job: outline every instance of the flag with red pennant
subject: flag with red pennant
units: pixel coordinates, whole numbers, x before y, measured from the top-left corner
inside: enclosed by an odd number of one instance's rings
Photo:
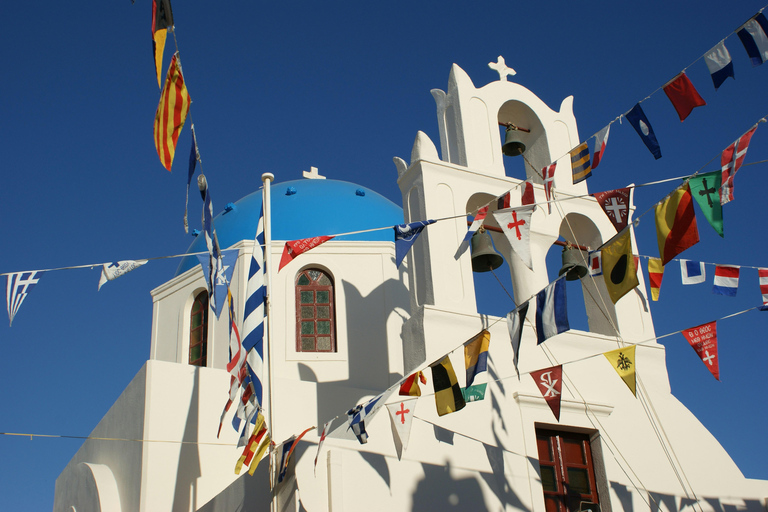
[[[547,403],[558,421],[559,421],[562,389],[562,365],[543,369],[531,373],[531,375]]]
[[[556,167],[556,162],[547,166],[542,169],[542,174],[544,178],[544,188],[546,201],[548,202],[548,213],[552,213],[552,204],[551,206],[553,188],[554,184],[554,178]]]
[[[683,251],[699,242],[699,237],[693,205],[693,200],[688,183],[684,183],[661,201],[655,205],[655,211],[657,234],[657,240],[662,263],[665,265]]]
[[[600,130],[595,136],[595,141],[592,159],[592,169],[596,169],[601,161],[603,155],[606,148],[609,135],[610,128],[610,124]]]
[[[627,226],[630,209],[630,198],[631,188],[624,188],[589,194],[595,198],[618,232]]]
[[[528,268],[532,269],[532,258],[530,250],[530,222],[535,205],[530,205],[522,207],[502,209],[494,211],[493,215],[499,225],[507,238],[513,251],[518,255]]]
[[[676,111],[681,121],[684,121],[695,107],[703,106],[707,104],[699,94],[688,77],[685,72],[681,72],[671,81],[664,86],[663,89]]]
[[[707,368],[718,381],[719,379],[719,363],[717,343],[716,321],[712,321],[692,328],[683,330],[682,333],[691,346],[695,351]]]
[[[390,415],[392,431],[398,458],[401,461],[402,454],[407,448],[413,418],[417,401],[416,397],[391,403],[386,405]]]
[[[535,203],[534,189],[532,181],[530,179],[524,181],[521,185],[521,205],[531,205]]]
[[[321,236],[317,237],[296,240],[286,242],[279,266],[278,272],[286,265],[292,261],[296,257],[334,238],[334,236]]]
[[[178,52],[172,58],[156,112],[154,124],[154,138],[155,146],[161,162],[166,169],[170,172],[179,135],[184,125],[190,106],[191,100],[184,82]]]
[[[663,277],[664,267],[662,264],[661,259],[657,258],[649,258],[648,263],[648,269],[651,292],[651,297],[653,301],[658,301],[661,285]]]
[[[419,381],[422,384],[426,384],[427,380],[422,371],[419,371],[406,378],[399,388],[399,395],[404,396],[421,396],[421,391],[419,385]]]
[[[757,128],[756,125],[726,148],[721,155],[721,170],[722,174],[720,192],[720,202],[722,206],[734,199],[734,183],[735,175],[743,163],[749,146],[750,140]]]

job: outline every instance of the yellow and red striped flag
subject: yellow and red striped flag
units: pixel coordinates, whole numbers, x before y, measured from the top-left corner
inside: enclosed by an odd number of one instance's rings
[[[183,127],[189,110],[191,100],[185,85],[177,52],[172,59],[168,71],[158,107],[156,113],[154,125],[154,135],[155,145],[162,164],[170,172],[180,131]]]
[[[664,269],[661,259],[657,258],[649,258],[648,265],[648,269],[651,292],[652,301],[658,301]]]

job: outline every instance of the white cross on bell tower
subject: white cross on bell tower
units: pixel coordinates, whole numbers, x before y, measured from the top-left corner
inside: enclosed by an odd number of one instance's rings
[[[310,167],[310,171],[309,172],[305,171],[303,171],[303,177],[309,179],[326,179],[326,177],[324,176],[319,175],[318,168],[314,167]]]
[[[505,60],[502,56],[498,56],[497,62],[488,63],[488,67],[498,72],[500,81],[507,82],[507,76],[512,76],[516,75],[515,70],[506,66]]]

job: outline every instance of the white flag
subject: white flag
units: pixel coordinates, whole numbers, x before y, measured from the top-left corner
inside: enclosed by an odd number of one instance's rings
[[[102,271],[98,287],[98,290],[107,282],[115,279],[147,263],[147,260],[125,260],[103,265]]]
[[[414,413],[417,400],[417,398],[411,398],[386,405],[389,412],[394,440],[398,458],[400,460],[403,452],[407,447]]]
[[[493,212],[494,217],[507,237],[513,250],[528,267],[532,270],[532,260],[530,250],[530,221],[535,205],[497,210]]]

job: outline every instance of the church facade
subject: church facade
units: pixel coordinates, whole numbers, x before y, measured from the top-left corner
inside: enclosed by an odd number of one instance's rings
[[[442,153],[425,133],[418,132],[409,162],[395,157],[402,208],[365,187],[316,176],[271,185],[272,227],[270,310],[271,350],[265,353],[264,408],[276,443],[315,425],[294,450],[285,479],[271,489],[268,457],[253,474],[233,472],[240,453],[229,413],[218,436],[219,420],[229,390],[227,314],[217,318],[210,308],[203,272],[194,256],[183,259],[175,276],[152,291],[153,313],[150,357],[56,480],[54,511],[417,510],[517,510],[535,512],[613,511],[766,511],[768,482],[746,479],[719,443],[671,393],[663,346],[656,342],[643,275],[638,271],[639,286],[613,305],[601,276],[580,279],[589,331],[568,330],[537,345],[534,306],[528,309],[516,365],[506,320],[479,312],[471,251],[461,249],[469,214],[489,204],[486,224],[496,249],[508,263],[512,290],[518,302],[534,296],[557,277],[547,273],[546,258],[556,240],[595,250],[617,232],[583,183],[572,184],[570,152],[580,141],[570,96],[554,111],[522,85],[507,81],[508,68],[497,64],[500,79],[477,89],[462,68],[452,66],[447,91],[434,90]],[[428,377],[420,398],[410,404],[413,416],[408,445],[400,455],[393,441],[393,419],[384,408],[365,422],[369,442],[362,444],[344,427],[317,449],[322,424],[335,417],[335,428],[345,426],[349,407],[369,401],[419,369]],[[476,379],[487,385],[484,399],[470,402],[460,411],[438,416],[428,366],[448,354],[463,384],[463,344],[485,328],[490,334],[488,371]],[[213,220],[221,245],[234,269],[231,291],[240,316],[246,296],[247,271],[262,203],[262,191],[255,191]],[[538,205],[530,220],[530,266],[513,250],[492,214],[497,198],[512,190],[510,206],[520,206],[519,180],[508,175],[510,162],[524,167]],[[400,268],[396,264],[392,230],[368,229],[437,218],[422,232]],[[557,420],[530,373],[562,364],[561,414]],[[636,397],[601,354],[621,347],[635,347],[638,372]],[[348,232],[307,252],[276,272],[285,241]],[[516,133],[522,156],[504,157],[500,126],[524,127]],[[556,161],[554,188],[560,201],[547,208],[540,169]],[[187,252],[204,251],[205,241],[199,236]],[[395,390],[385,401],[395,403],[402,399]],[[118,442],[105,439],[138,439],[144,442]]]

